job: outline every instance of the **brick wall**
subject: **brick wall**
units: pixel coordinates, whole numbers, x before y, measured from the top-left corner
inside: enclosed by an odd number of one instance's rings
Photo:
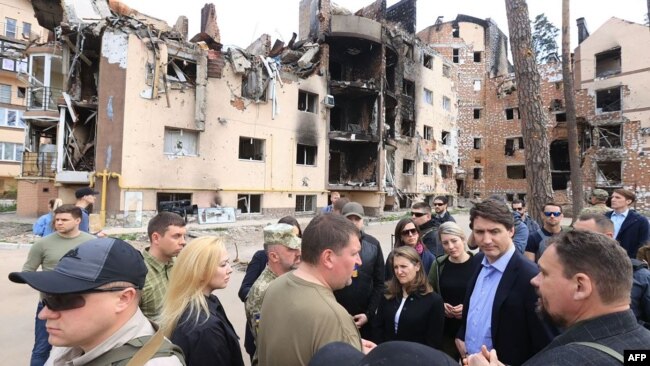
[[[18,179],[17,213],[18,216],[25,217],[37,217],[46,213],[49,211],[48,206],[49,200],[58,197],[58,187],[55,187],[54,182],[50,180],[34,180]]]

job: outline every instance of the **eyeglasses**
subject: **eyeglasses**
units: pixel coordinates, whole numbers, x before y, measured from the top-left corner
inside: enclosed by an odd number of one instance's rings
[[[423,216],[427,214],[423,212],[411,212],[411,216],[413,216],[418,217],[418,218]]]
[[[75,309],[85,306],[85,301],[84,294],[93,293],[115,292],[127,289],[132,287],[113,287],[115,288],[99,289],[93,289],[79,293],[63,294],[59,294],[41,293],[43,304],[53,311],[61,311]]]
[[[442,203],[434,203],[433,205],[437,207],[439,206],[443,206],[446,204]]]
[[[558,217],[563,213],[559,211],[555,212],[544,212],[544,215],[547,217],[552,217],[550,216]]]
[[[417,229],[413,228],[414,229],[410,229],[402,230],[401,233],[402,236],[412,236],[417,234]]]
[[[518,211],[522,211],[525,209],[522,207],[518,207],[520,208],[513,208],[513,210]]]

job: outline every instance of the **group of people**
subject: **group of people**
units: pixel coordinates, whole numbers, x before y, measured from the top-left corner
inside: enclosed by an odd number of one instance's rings
[[[84,232],[89,232],[90,230],[89,210],[95,202],[96,196],[100,193],[89,187],[86,187],[75,190],[76,201],[74,205],[80,208],[82,215],[80,225],[80,230]],[[53,198],[48,201],[48,206],[49,212],[39,217],[35,222],[32,229],[33,234],[40,237],[44,237],[49,235],[56,231],[54,224],[54,211],[59,207],[63,205],[63,201],[58,198]]]
[[[365,232],[365,214],[363,206],[333,192],[331,206],[312,220],[303,231],[295,218],[288,216],[263,229],[263,248],[253,255],[238,293],[246,311],[245,349],[253,365],[356,365],[378,360],[394,363],[456,365],[460,359],[471,365],[541,365],[558,364],[615,364],[623,350],[650,348],[650,298],[650,273],[645,262],[628,258],[632,250],[649,256],[647,220],[632,210],[628,191],[616,190],[612,196],[613,213],[582,213],[571,231],[561,227],[562,207],[551,202],[544,206],[541,227],[527,214],[524,202],[490,198],[471,207],[469,238],[447,210],[447,197],[435,197],[432,206],[424,202],[413,203],[409,215],[396,223],[392,248],[385,261],[379,240]],[[109,365],[132,360],[149,365],[244,365],[239,338],[214,290],[227,288],[232,271],[223,238],[208,236],[186,242],[185,220],[175,214],[163,211],[151,219],[148,226],[149,246],[140,253],[127,243],[113,238],[96,238],[80,230],[81,208],[64,204],[53,211],[54,232],[33,244],[22,272],[10,273],[10,281],[25,283],[40,291],[32,365],[94,364]],[[525,248],[515,244],[516,230],[526,228]]]

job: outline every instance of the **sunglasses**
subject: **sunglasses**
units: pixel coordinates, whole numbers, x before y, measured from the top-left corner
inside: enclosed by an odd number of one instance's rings
[[[437,207],[439,206],[443,206],[446,204],[442,203],[434,203],[433,205]]]
[[[513,210],[518,211],[522,211],[525,209],[522,207],[518,207],[520,208],[513,208]]]
[[[424,216],[425,214],[426,216],[426,213],[420,212],[411,212],[411,216],[420,217]]]
[[[93,293],[116,292],[130,288],[132,287],[113,287],[115,288],[99,289],[93,289],[79,293],[63,294],[57,294],[41,293],[43,304],[53,311],[61,311],[75,309],[85,306],[85,301],[84,294]]]
[[[413,228],[414,229],[410,229],[402,230],[401,233],[402,236],[412,236],[417,234],[417,229]]]
[[[547,217],[552,217],[550,216],[558,217],[563,213],[558,211],[556,212],[544,212],[544,215]]]

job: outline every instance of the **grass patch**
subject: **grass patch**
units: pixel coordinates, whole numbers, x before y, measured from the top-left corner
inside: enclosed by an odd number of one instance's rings
[[[400,220],[400,219],[409,217],[408,212],[407,213],[401,214],[393,214],[387,215],[380,217],[378,221],[383,222],[395,221]]]
[[[129,233],[127,234],[122,234],[112,235],[111,237],[126,241],[133,241],[137,240],[138,234],[136,233]]]
[[[17,205],[15,204],[11,205],[5,206],[0,206],[0,212],[12,212],[16,211],[17,207]]]

